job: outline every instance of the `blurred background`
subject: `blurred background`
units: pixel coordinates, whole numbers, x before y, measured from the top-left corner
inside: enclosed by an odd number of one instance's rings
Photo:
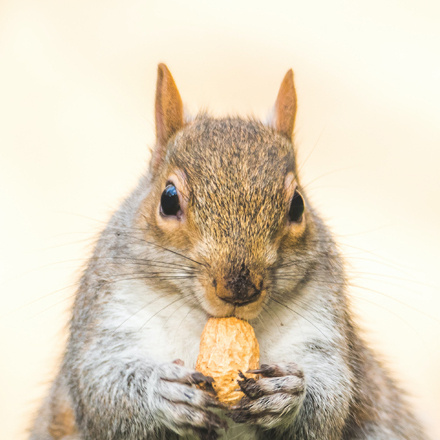
[[[306,1],[189,1],[107,0],[1,0],[0,7],[0,439],[25,439],[29,423],[57,368],[66,336],[65,331],[76,283],[93,242],[115,208],[136,183],[148,161],[149,149],[154,141],[154,98],[157,62],[165,62],[171,70],[190,113],[206,107],[216,115],[249,113],[264,119],[273,105],[283,76],[290,67],[294,68],[299,107],[295,132],[302,180],[309,195],[337,236],[347,259],[353,305],[365,334],[412,397],[415,408],[434,439],[440,437],[440,282],[439,277],[440,217],[440,4],[432,0]]]

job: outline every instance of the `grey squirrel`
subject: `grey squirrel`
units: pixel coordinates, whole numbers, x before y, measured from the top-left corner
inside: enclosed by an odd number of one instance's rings
[[[273,118],[269,123],[235,117],[213,118],[204,113],[186,121],[180,95],[168,67],[159,64],[155,104],[156,140],[148,170],[130,196],[125,200],[102,233],[81,280],[72,312],[70,335],[59,372],[35,420],[30,440],[76,440],[235,439],[356,440],[426,439],[424,432],[406,403],[403,391],[397,386],[360,337],[354,323],[347,298],[343,262],[331,234],[310,203],[298,178],[293,137],[297,103],[292,70],[286,73],[276,100]],[[219,403],[211,390],[212,379],[194,370],[202,329],[209,317],[235,316],[251,322],[259,342],[261,362],[258,381],[245,378],[237,383],[246,396],[230,409]]]

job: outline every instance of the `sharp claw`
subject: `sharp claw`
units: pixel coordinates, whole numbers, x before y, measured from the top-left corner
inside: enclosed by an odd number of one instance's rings
[[[262,364],[261,363],[260,368],[255,369],[251,369],[245,372],[248,373],[255,374],[259,374],[263,373],[269,369],[271,367],[267,364]]]
[[[278,370],[276,366],[270,366],[266,364],[261,364],[259,369],[251,369],[247,371],[246,372],[246,373],[255,374],[262,374],[263,376],[274,377],[281,376],[285,375],[283,374]]]
[[[243,379],[246,379],[246,377],[240,369],[238,372],[239,377]]]
[[[191,375],[191,382],[196,384],[206,382],[204,383],[209,384],[211,385],[214,381],[214,379],[212,377],[206,376],[199,372],[196,372]]]
[[[263,393],[260,389],[257,383],[257,382],[258,381],[251,377],[247,378],[243,375],[244,379],[242,380],[237,380],[237,382],[239,386],[241,391],[248,397],[255,398],[260,397],[264,394]]]
[[[211,383],[205,383],[204,387],[207,392],[215,396],[218,394]]]

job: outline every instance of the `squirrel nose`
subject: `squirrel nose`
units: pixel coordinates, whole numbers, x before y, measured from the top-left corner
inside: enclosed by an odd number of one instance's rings
[[[256,301],[260,297],[262,289],[263,283],[262,277],[257,281],[258,287],[252,282],[249,273],[239,273],[238,275],[231,274],[228,276],[218,280],[214,280],[213,284],[216,289],[216,295],[225,302],[238,306],[242,306]]]

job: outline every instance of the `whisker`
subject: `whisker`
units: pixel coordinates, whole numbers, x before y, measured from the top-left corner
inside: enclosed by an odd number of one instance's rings
[[[433,316],[427,313],[422,310],[417,309],[413,307],[398,299],[384,293],[375,289],[370,288],[363,286],[361,286],[348,282],[348,285],[352,287],[376,293],[396,302],[397,303],[413,311],[421,314],[428,318],[437,322],[439,324],[440,320]]]
[[[184,302],[182,306],[184,306],[191,303],[192,297],[191,299],[192,295],[190,294],[188,295],[186,295],[183,297],[185,301]],[[169,320],[176,311],[180,309],[180,307],[178,308],[176,308],[168,317],[163,324],[164,328],[168,328],[166,327]],[[194,308],[190,308],[190,311],[194,310],[192,309]],[[187,316],[189,312],[185,315],[186,316]],[[189,297],[189,301],[188,299]]]
[[[270,315],[271,319],[275,324],[280,334],[282,333],[280,327],[276,322],[273,315],[271,310],[270,311],[270,307],[266,306],[263,304],[262,303],[262,307],[265,312]],[[280,322],[281,324],[281,320],[277,314],[276,314]],[[273,312],[276,313],[275,310]]]
[[[171,293],[166,294],[163,296],[159,296],[155,298],[156,299],[150,301],[139,309],[134,313],[127,318],[113,330],[112,335],[115,334],[118,329],[127,322],[143,310],[150,305],[159,300],[175,294],[175,292],[171,292]]]
[[[192,294],[190,293],[188,294],[187,294],[178,298],[167,305],[163,307],[158,311],[151,316],[140,328],[139,331],[143,329],[147,323],[161,312],[177,302],[178,302]]]
[[[123,234],[131,238],[136,240],[140,240],[143,242],[152,246],[154,246],[171,253],[185,259],[190,261],[196,264],[208,267],[208,264],[197,261],[191,258],[171,249],[167,248],[166,247],[153,242],[142,239],[138,237],[134,237],[129,235]]]
[[[363,275],[368,275],[362,279],[371,279],[375,281],[379,281],[396,287],[403,287],[403,286],[385,281],[379,278],[384,278],[401,281],[435,289],[440,290],[440,286],[437,286],[430,284],[407,278],[399,277],[392,275],[379,273],[369,272],[364,272],[349,270],[349,274],[352,275],[354,274],[357,278]],[[378,277],[379,280],[372,278],[368,278],[372,276]],[[410,290],[404,287],[406,291],[407,290],[413,292],[417,291]]]
[[[279,297],[281,297],[290,301],[297,306],[301,308],[301,309],[310,313],[315,317],[322,318],[322,310],[311,304],[298,296],[297,292],[293,291],[291,292],[285,291],[287,292],[274,291],[273,293]]]
[[[349,280],[345,280],[340,282],[332,280],[324,280],[313,277],[313,282],[319,283],[322,285],[338,285],[342,287],[351,287],[368,291],[381,295],[413,311],[421,314],[437,322],[440,322],[440,320],[433,316],[419,309],[413,307],[403,301],[396,298],[392,296],[378,290],[374,289],[368,287],[355,284]],[[286,275],[287,276],[280,276],[275,278],[275,280],[292,281],[299,281],[303,278],[294,275],[290,276]],[[352,291],[349,291],[348,294],[352,294]]]
[[[271,298],[271,299],[275,302],[289,310],[299,316],[303,319],[305,320],[321,333],[324,338],[330,343],[332,343],[331,342],[323,332],[312,322],[303,316],[295,310],[289,307],[285,304],[278,300],[274,298],[273,294]]]
[[[419,331],[418,331],[411,325],[399,315],[388,308],[384,306],[373,301],[371,301],[360,295],[353,294],[358,299],[362,300],[376,306],[377,307],[391,314],[397,318],[412,330],[420,337],[423,339],[423,338]]]
[[[52,291],[37,298],[27,303],[22,305],[17,308],[0,315],[0,319],[4,318],[10,314],[16,313],[22,310],[27,307],[31,306],[55,294],[76,286],[80,284],[80,282],[77,282],[72,284],[56,290]],[[71,295],[69,295],[69,299],[70,298],[75,295],[75,293]],[[66,298],[62,299],[59,303],[63,302]],[[52,307],[51,305],[49,309]],[[54,304],[57,305],[58,303]],[[45,311],[47,310],[42,310]]]
[[[180,328],[185,319],[189,316],[189,314],[195,310],[195,308],[190,308],[190,309],[181,321],[177,327],[176,332],[175,334],[177,335]]]
[[[176,251],[171,250],[163,246],[151,242],[147,242],[147,243],[160,248],[164,250],[174,254],[180,257],[185,259],[202,266],[208,267],[208,264],[199,262]]]
[[[314,145],[309,153],[305,159],[304,162],[301,163],[298,168],[297,175],[299,175],[305,165],[312,155],[318,145],[318,144],[321,139],[322,135],[324,132],[326,128],[325,126],[321,131]]]
[[[167,270],[161,271],[134,272],[120,273],[114,274],[113,277],[117,277],[129,275],[136,275],[148,277],[152,277],[152,278],[157,275],[161,275],[165,276],[176,277],[182,276],[183,277],[189,276],[193,276],[195,272],[189,271],[183,271],[171,273],[169,273],[167,268]]]
[[[341,168],[329,171],[315,178],[308,182],[304,185],[302,185],[302,189],[304,189],[309,188],[311,184],[319,180],[324,177],[326,177],[330,175],[344,171],[355,169],[358,167],[356,166],[349,166],[347,167]]]
[[[46,308],[31,316],[30,315],[30,319],[34,319],[51,309],[61,304],[66,302],[66,301],[74,299],[76,292],[72,294],[71,294],[52,304]]]

